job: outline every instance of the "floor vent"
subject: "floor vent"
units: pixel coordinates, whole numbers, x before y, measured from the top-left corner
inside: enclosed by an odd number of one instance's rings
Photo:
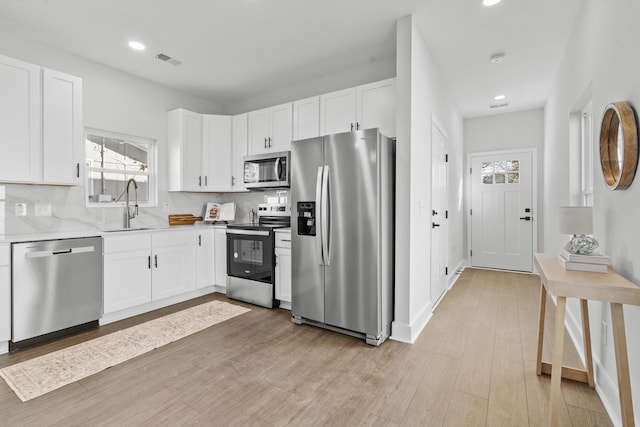
[[[176,59],[169,56],[162,52],[158,52],[157,54],[156,52],[155,58],[164,62],[167,62],[175,66],[182,64],[182,62]]]

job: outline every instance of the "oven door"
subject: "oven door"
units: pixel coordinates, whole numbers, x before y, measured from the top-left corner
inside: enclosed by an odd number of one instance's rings
[[[268,231],[262,231],[235,229],[227,229],[227,272],[228,276],[241,278],[260,282],[273,284],[274,274],[274,238],[272,233]]]

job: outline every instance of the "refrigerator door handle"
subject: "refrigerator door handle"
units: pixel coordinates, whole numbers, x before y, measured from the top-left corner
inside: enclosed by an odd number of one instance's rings
[[[322,249],[322,227],[320,221],[318,221],[318,217],[321,216],[320,214],[322,203],[322,195],[321,191],[322,187],[323,169],[325,169],[321,166],[322,167],[318,167],[316,187],[316,198],[315,202],[316,208],[316,216],[315,220],[317,229],[315,238],[316,248],[316,258],[319,265],[324,265],[324,259]]]
[[[322,205],[321,220],[322,224],[321,228],[322,238],[322,251],[325,265],[330,265],[330,216],[329,168],[329,166],[325,164],[322,182]]]

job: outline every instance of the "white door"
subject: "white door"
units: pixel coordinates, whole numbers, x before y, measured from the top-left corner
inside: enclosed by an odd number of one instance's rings
[[[293,139],[293,104],[292,102],[269,108],[269,130],[268,150],[273,152],[288,151],[291,149],[291,142]]]
[[[431,220],[432,224],[431,235],[431,300],[435,304],[447,289],[447,219],[448,215],[447,198],[447,136],[434,120],[432,122],[432,204]]]
[[[214,285],[215,274],[214,263],[215,258],[214,243],[215,229],[205,229],[197,232],[196,235],[197,253],[196,266],[196,288],[200,288],[212,286]]]
[[[532,152],[512,152],[495,154],[475,155],[471,157],[471,266],[531,272],[532,268],[533,242],[532,159]]]
[[[196,243],[193,238],[193,231],[173,231],[167,232],[154,233],[152,237],[152,301],[158,300],[190,291],[196,288]]]

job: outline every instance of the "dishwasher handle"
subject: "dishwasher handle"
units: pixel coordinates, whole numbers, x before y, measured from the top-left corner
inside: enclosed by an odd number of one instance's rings
[[[30,259],[48,257],[56,255],[70,255],[84,253],[95,252],[95,246],[86,246],[84,247],[80,247],[64,249],[57,250],[51,251],[52,250],[44,251],[39,251],[29,252],[25,254],[25,258]]]

